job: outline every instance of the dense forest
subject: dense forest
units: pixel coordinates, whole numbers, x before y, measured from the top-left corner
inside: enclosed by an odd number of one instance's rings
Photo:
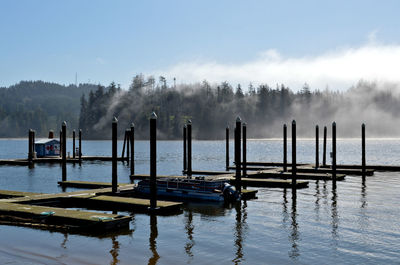
[[[188,119],[192,120],[194,137],[198,139],[222,139],[225,135],[224,130],[227,125],[232,127],[237,116],[241,117],[248,125],[248,136],[254,138],[281,137],[283,123],[290,123],[295,118],[297,122],[298,133],[300,137],[309,137],[314,135],[314,125],[329,126],[335,120],[338,125],[338,137],[354,137],[359,136],[361,123],[367,123],[368,136],[393,136],[400,135],[400,130],[393,126],[393,122],[400,122],[397,117],[400,110],[400,96],[398,86],[391,84],[379,85],[375,83],[361,81],[356,85],[344,92],[336,92],[326,89],[322,91],[315,89],[311,89],[306,83],[297,93],[283,85],[277,85],[273,88],[266,84],[255,87],[251,84],[244,89],[239,85],[234,87],[227,82],[211,85],[207,81],[197,84],[185,84],[168,86],[165,78],[161,76],[158,82],[151,76],[146,78],[142,75],[136,75],[127,91],[116,88],[114,83],[107,87],[98,86],[96,90],[81,98],[81,108],[79,124],[87,137],[94,139],[109,139],[112,116],[118,117],[119,121],[120,134],[134,122],[137,137],[145,140],[148,136],[149,116],[153,110],[157,115],[158,137],[162,139],[176,139],[181,137],[183,125]]]
[[[367,136],[399,137],[400,127],[395,125],[400,122],[400,88],[395,84],[383,84],[362,81],[345,91],[339,92],[326,89],[322,90],[311,88],[306,84],[296,92],[282,84],[272,87],[266,84],[255,86],[251,84],[245,87],[238,85],[233,86],[229,83],[211,84],[206,81],[195,84],[168,85],[165,78],[161,77],[157,80],[151,76],[136,75],[128,89],[122,89],[113,82],[108,86],[89,84],[71,85],[67,86],[39,81],[25,81],[9,87],[0,88],[0,137],[26,137],[29,128],[33,128],[39,137],[44,137],[51,128],[58,132],[62,121],[67,120],[69,130],[82,128],[84,139],[110,139],[112,116],[118,117],[120,138],[131,123],[135,123],[135,132],[138,139],[148,139],[149,116],[153,110],[157,113],[158,139],[177,139],[181,137],[183,125],[188,119],[192,120],[194,137],[198,139],[224,139],[226,126],[233,127],[236,117],[240,116],[248,127],[248,136],[252,138],[262,138],[281,137],[283,123],[290,125],[292,119],[296,119],[299,137],[310,137],[314,135],[314,125],[329,126],[333,121],[337,121],[338,137],[359,137],[361,123],[367,123]]]
[[[24,81],[9,87],[0,87],[0,137],[26,137],[29,128],[34,129],[39,136],[43,136],[47,135],[48,130],[52,129],[56,131],[60,129],[62,121],[66,120],[71,127],[78,127],[79,114],[80,110],[79,99],[83,94],[87,94],[92,90],[96,89],[96,85],[88,84],[82,84],[78,86],[72,85],[66,86],[53,83],[38,81]]]

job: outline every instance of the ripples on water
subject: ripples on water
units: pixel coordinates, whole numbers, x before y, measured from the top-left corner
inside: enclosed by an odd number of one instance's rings
[[[374,176],[368,178],[364,184],[358,176],[347,176],[345,181],[338,182],[336,191],[332,189],[331,182],[321,181],[311,181],[308,189],[299,190],[293,195],[291,190],[259,188],[258,199],[229,205],[191,203],[186,205],[182,214],[174,216],[151,216],[129,213],[133,218],[128,232],[94,237],[8,226],[0,226],[0,263],[17,264],[164,264],[282,264],[293,263],[310,264],[314,263],[333,264],[395,264],[399,262],[400,229],[399,225],[400,213],[398,209],[400,184],[399,173],[376,172]],[[38,165],[34,168],[4,166],[0,168],[0,189],[53,193],[62,191],[56,184],[61,177],[60,165]],[[193,146],[193,168],[205,170],[223,170],[225,164],[224,141],[194,141]],[[400,140],[367,140],[367,164],[400,164]],[[181,142],[161,140],[158,144],[158,174],[179,175],[182,169]],[[74,180],[111,181],[111,163],[87,162],[81,167],[68,164],[68,178]],[[254,141],[248,141],[248,161],[281,161],[281,141],[272,140]],[[359,140],[339,140],[337,162],[359,164],[361,152]],[[22,140],[0,140],[0,159],[25,157],[27,143]],[[144,141],[136,141],[136,173],[148,173],[149,145]],[[111,155],[111,143],[106,141],[84,141],[83,150],[86,155]],[[298,144],[298,162],[314,162],[314,140],[300,140]],[[121,163],[118,169],[120,182],[129,182],[129,168]]]

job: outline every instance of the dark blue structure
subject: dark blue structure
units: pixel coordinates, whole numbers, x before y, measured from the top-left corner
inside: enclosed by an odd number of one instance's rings
[[[60,144],[59,140],[53,139],[41,139],[43,140],[36,141],[35,144],[35,148],[36,156],[40,158],[41,157],[55,156],[59,156],[60,154]]]

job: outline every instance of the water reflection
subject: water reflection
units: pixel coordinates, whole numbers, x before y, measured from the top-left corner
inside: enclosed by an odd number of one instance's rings
[[[68,240],[68,233],[63,233],[64,237],[64,239],[61,244],[61,247],[65,249],[67,249],[66,244]]]
[[[297,222],[297,213],[296,209],[297,203],[297,194],[296,189],[292,189],[292,198],[291,219],[291,230],[290,237],[291,245],[292,249],[289,252],[289,257],[293,259],[297,259],[300,255],[300,253],[298,247],[298,242],[300,238],[299,227],[299,226]]]
[[[193,223],[193,214],[192,210],[188,210],[187,214],[187,218],[185,227],[188,240],[188,241],[185,246],[185,251],[191,260],[193,257],[192,249],[195,243],[193,237],[194,226]]]
[[[367,205],[367,201],[366,196],[367,195],[366,190],[366,184],[365,177],[362,181],[361,196],[361,208],[365,209]]]
[[[320,195],[319,180],[316,180],[315,191],[316,191],[315,196],[316,197],[315,206],[314,210],[316,215],[316,220],[319,221],[320,219],[319,212],[320,214],[320,197],[321,197]]]
[[[337,206],[337,193],[336,189],[333,189],[332,191],[331,210],[331,215],[332,219],[331,223],[332,227],[332,236],[335,243],[335,245],[336,245],[338,238],[338,234],[337,229],[338,231],[339,220]]]
[[[286,187],[283,191],[283,201],[282,205],[283,207],[283,211],[282,216],[283,214],[283,219],[282,224],[283,222],[283,227],[286,228],[286,224],[289,218],[288,211],[287,202],[288,204],[287,195],[287,191]]]
[[[152,257],[149,258],[148,263],[150,265],[156,265],[160,257],[157,251],[157,244],[156,240],[158,236],[157,220],[157,216],[155,215],[150,215],[150,231],[149,244],[149,248],[152,253]]]
[[[243,242],[245,237],[247,225],[247,212],[246,210],[247,206],[247,202],[243,200],[243,205],[241,202],[237,202],[235,206],[236,214],[235,235],[235,244],[236,250],[235,255],[235,259],[232,260],[234,264],[238,264],[244,261],[243,246]]]
[[[110,264],[114,265],[118,264],[120,260],[118,258],[119,254],[120,244],[118,240],[116,239],[119,237],[115,236],[113,236],[111,237],[112,241],[112,250],[111,248],[110,253],[112,257],[112,262],[111,260]]]

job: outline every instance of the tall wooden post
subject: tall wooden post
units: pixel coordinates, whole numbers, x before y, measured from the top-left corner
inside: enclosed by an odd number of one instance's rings
[[[296,187],[296,174],[297,169],[296,152],[296,123],[294,119],[292,122],[292,188],[295,189]]]
[[[130,133],[129,129],[126,129],[125,134],[126,132],[127,146],[127,159],[126,157],[128,164],[130,160]]]
[[[242,138],[243,139],[242,144],[242,169],[244,179],[246,176],[247,178],[247,124],[245,123],[243,123],[242,128],[243,133]],[[243,188],[245,189],[248,187],[244,185]]]
[[[29,129],[28,134],[28,160],[29,164],[32,164],[33,156],[32,144],[33,140],[32,133],[32,129]]]
[[[336,186],[336,122],[333,122],[332,125],[332,175],[333,187],[335,190]]]
[[[286,172],[287,172],[287,126],[285,123],[283,126],[283,171]]]
[[[122,150],[121,157],[124,162],[125,153],[125,149],[127,138],[126,132],[125,130],[124,139]]]
[[[366,173],[366,156],[365,139],[365,125],[363,122],[362,127],[362,175],[363,181],[365,181]]]
[[[156,149],[156,141],[157,119],[157,115],[153,112],[151,116],[150,123],[150,210],[154,210],[157,206],[157,187],[156,178],[157,174],[156,169],[156,154],[157,156]]]
[[[326,158],[327,142],[327,128],[328,127],[324,126],[324,133],[323,148],[323,166],[326,166]]]
[[[241,118],[238,116],[236,120],[235,135],[235,164],[236,168],[235,181],[235,185],[236,191],[241,192],[241,144],[241,128],[242,130]]]
[[[229,171],[230,160],[229,157],[229,126],[227,126],[226,129],[226,171]]]
[[[131,177],[132,176],[133,176],[135,171],[134,168],[134,123],[131,124],[130,136],[131,152],[130,170]]]
[[[62,124],[62,181],[66,181],[67,179],[66,159],[66,148],[67,150],[66,137],[67,131],[66,127],[67,125],[65,121]]]
[[[183,127],[183,171],[185,175],[187,168],[187,126],[186,123]]]
[[[187,125],[187,143],[188,153],[187,155],[188,157],[187,171],[187,175],[190,179],[192,175],[192,124],[191,120],[188,120]]]
[[[76,135],[75,128],[72,133],[73,139],[73,159],[77,158],[76,157],[76,153],[75,148],[76,150],[75,141]]]
[[[315,155],[315,168],[318,169],[319,165],[319,127],[317,124],[315,129],[316,137],[315,135],[316,139],[315,137],[316,144]]]
[[[83,130],[79,129],[79,154],[78,152],[79,158],[79,163],[81,166],[82,156],[82,131]]]
[[[118,182],[117,169],[117,131],[118,121],[116,117],[114,117],[112,123],[112,193],[116,193],[117,191]]]
[[[33,159],[37,158],[35,156],[35,132],[36,134],[35,130],[32,130],[32,155]]]
[[[62,140],[63,140],[62,134],[62,130],[60,130],[59,136],[60,140],[59,138],[60,144],[60,157],[62,157],[63,144]]]

